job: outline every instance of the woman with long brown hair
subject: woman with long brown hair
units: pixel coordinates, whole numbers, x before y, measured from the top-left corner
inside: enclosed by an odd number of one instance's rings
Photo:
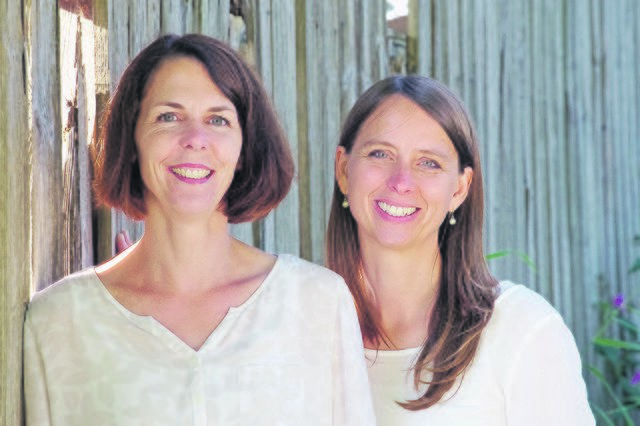
[[[540,296],[521,285],[497,281],[488,270],[482,250],[483,188],[479,154],[474,129],[461,101],[450,90],[435,80],[418,76],[396,76],[378,82],[360,97],[346,119],[336,153],[336,178],[327,238],[327,265],[345,278],[355,299],[369,365],[369,375],[378,425],[586,425],[595,423],[587,402],[579,355],[572,336],[559,314]]]

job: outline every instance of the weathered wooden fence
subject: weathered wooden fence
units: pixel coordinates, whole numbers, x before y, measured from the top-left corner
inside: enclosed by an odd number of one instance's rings
[[[341,121],[356,98],[369,84],[390,73],[384,1],[358,0],[149,0],[133,2],[121,0],[60,0],[56,2],[0,2],[0,268],[0,424],[21,424],[20,382],[22,317],[30,293],[71,272],[111,257],[115,232],[127,228],[135,239],[142,233],[142,225],[130,222],[120,213],[93,206],[90,182],[92,170],[89,148],[100,125],[100,113],[129,59],[160,33],[201,32],[226,40],[256,67],[272,97],[298,163],[298,176],[289,196],[275,212],[259,223],[234,226],[233,233],[242,239],[270,251],[295,253],[321,264],[325,227],[333,181],[333,156]],[[487,197],[486,238],[488,251],[510,250],[527,254],[536,266],[535,272],[513,255],[491,263],[497,276],[523,282],[545,295],[561,312],[573,330],[586,362],[593,358],[589,341],[598,323],[596,303],[620,291],[640,301],[639,280],[625,273],[640,250],[632,241],[640,232],[640,150],[639,137],[640,101],[640,3],[632,0],[538,0],[411,0],[407,70],[440,78],[462,96],[475,118],[483,150]]]
[[[498,276],[526,283],[546,296],[561,312],[574,333],[585,362],[593,362],[593,349],[590,341],[599,326],[597,303],[609,301],[618,293],[624,293],[630,301],[640,302],[640,274],[627,274],[634,260],[640,258],[640,91],[640,2],[632,0],[613,1],[547,0],[516,1],[482,0],[427,1],[413,1],[410,25],[414,37],[409,40],[413,70],[443,80],[459,93],[472,111],[482,144],[486,189],[486,238],[488,251],[512,250],[528,255],[535,265],[535,271],[515,257],[494,262],[491,266]],[[593,377],[587,376],[593,395],[598,396]]]

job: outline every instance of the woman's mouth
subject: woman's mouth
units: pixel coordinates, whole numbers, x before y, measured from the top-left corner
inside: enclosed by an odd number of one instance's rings
[[[382,210],[389,215],[395,217],[404,217],[409,216],[416,212],[417,208],[415,207],[403,207],[391,205],[386,203],[380,200],[377,204],[380,208]]]
[[[213,171],[207,168],[195,167],[180,166],[178,167],[170,167],[169,169],[172,174],[182,181],[192,183],[201,183],[207,181],[209,177],[213,174]]]

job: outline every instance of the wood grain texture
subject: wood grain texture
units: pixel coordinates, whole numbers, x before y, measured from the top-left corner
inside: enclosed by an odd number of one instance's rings
[[[62,245],[63,221],[62,201],[63,187],[62,176],[61,109],[60,78],[58,48],[58,10],[55,4],[50,2],[34,2],[27,5],[24,12],[28,19],[28,53],[30,58],[31,90],[31,105],[32,175],[32,240],[34,281],[37,289],[41,289],[62,277],[64,273],[64,262]]]
[[[255,24],[256,68],[262,78],[263,83],[273,101],[273,105],[277,113],[290,146],[297,170],[298,149],[296,59],[296,41],[290,34],[295,33],[295,11],[293,0],[288,3],[264,1],[255,2]],[[299,197],[298,179],[294,178],[289,194],[275,210],[260,222],[261,245],[265,250],[275,253],[291,253],[296,255],[300,254]]]
[[[21,379],[22,363],[22,330],[25,307],[28,300],[32,279],[30,240],[30,219],[31,213],[29,179],[30,170],[29,161],[28,103],[27,90],[28,79],[25,66],[28,53],[25,49],[22,14],[19,2],[0,2],[0,25],[3,29],[0,33],[0,311],[0,388],[0,425],[20,425],[22,421]]]
[[[638,46],[640,5],[632,0],[606,4],[600,0],[585,2],[574,0],[561,1],[513,2],[490,0],[439,2],[424,0],[412,0],[409,42],[410,66],[415,66],[418,72],[439,78],[460,95],[467,105],[478,129],[485,177],[485,239],[488,252],[510,250],[528,255],[535,266],[534,272],[514,255],[489,264],[496,276],[524,283],[542,294],[558,309],[573,332],[586,364],[595,362],[591,340],[598,327],[598,302],[610,300],[618,291],[635,301],[638,297],[638,275],[629,275],[627,271],[640,252],[634,240],[640,234],[639,153],[639,60],[631,46]],[[587,376],[588,387],[595,390],[596,382]]]

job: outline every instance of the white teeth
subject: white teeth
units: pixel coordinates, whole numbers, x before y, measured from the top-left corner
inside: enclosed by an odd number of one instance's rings
[[[194,179],[201,179],[206,177],[211,174],[211,170],[196,168],[198,169],[190,168],[171,168],[172,172],[183,177]]]
[[[414,207],[402,207],[392,206],[384,202],[378,202],[378,206],[384,211],[390,215],[396,217],[402,217],[410,215],[414,213],[418,209]]]

